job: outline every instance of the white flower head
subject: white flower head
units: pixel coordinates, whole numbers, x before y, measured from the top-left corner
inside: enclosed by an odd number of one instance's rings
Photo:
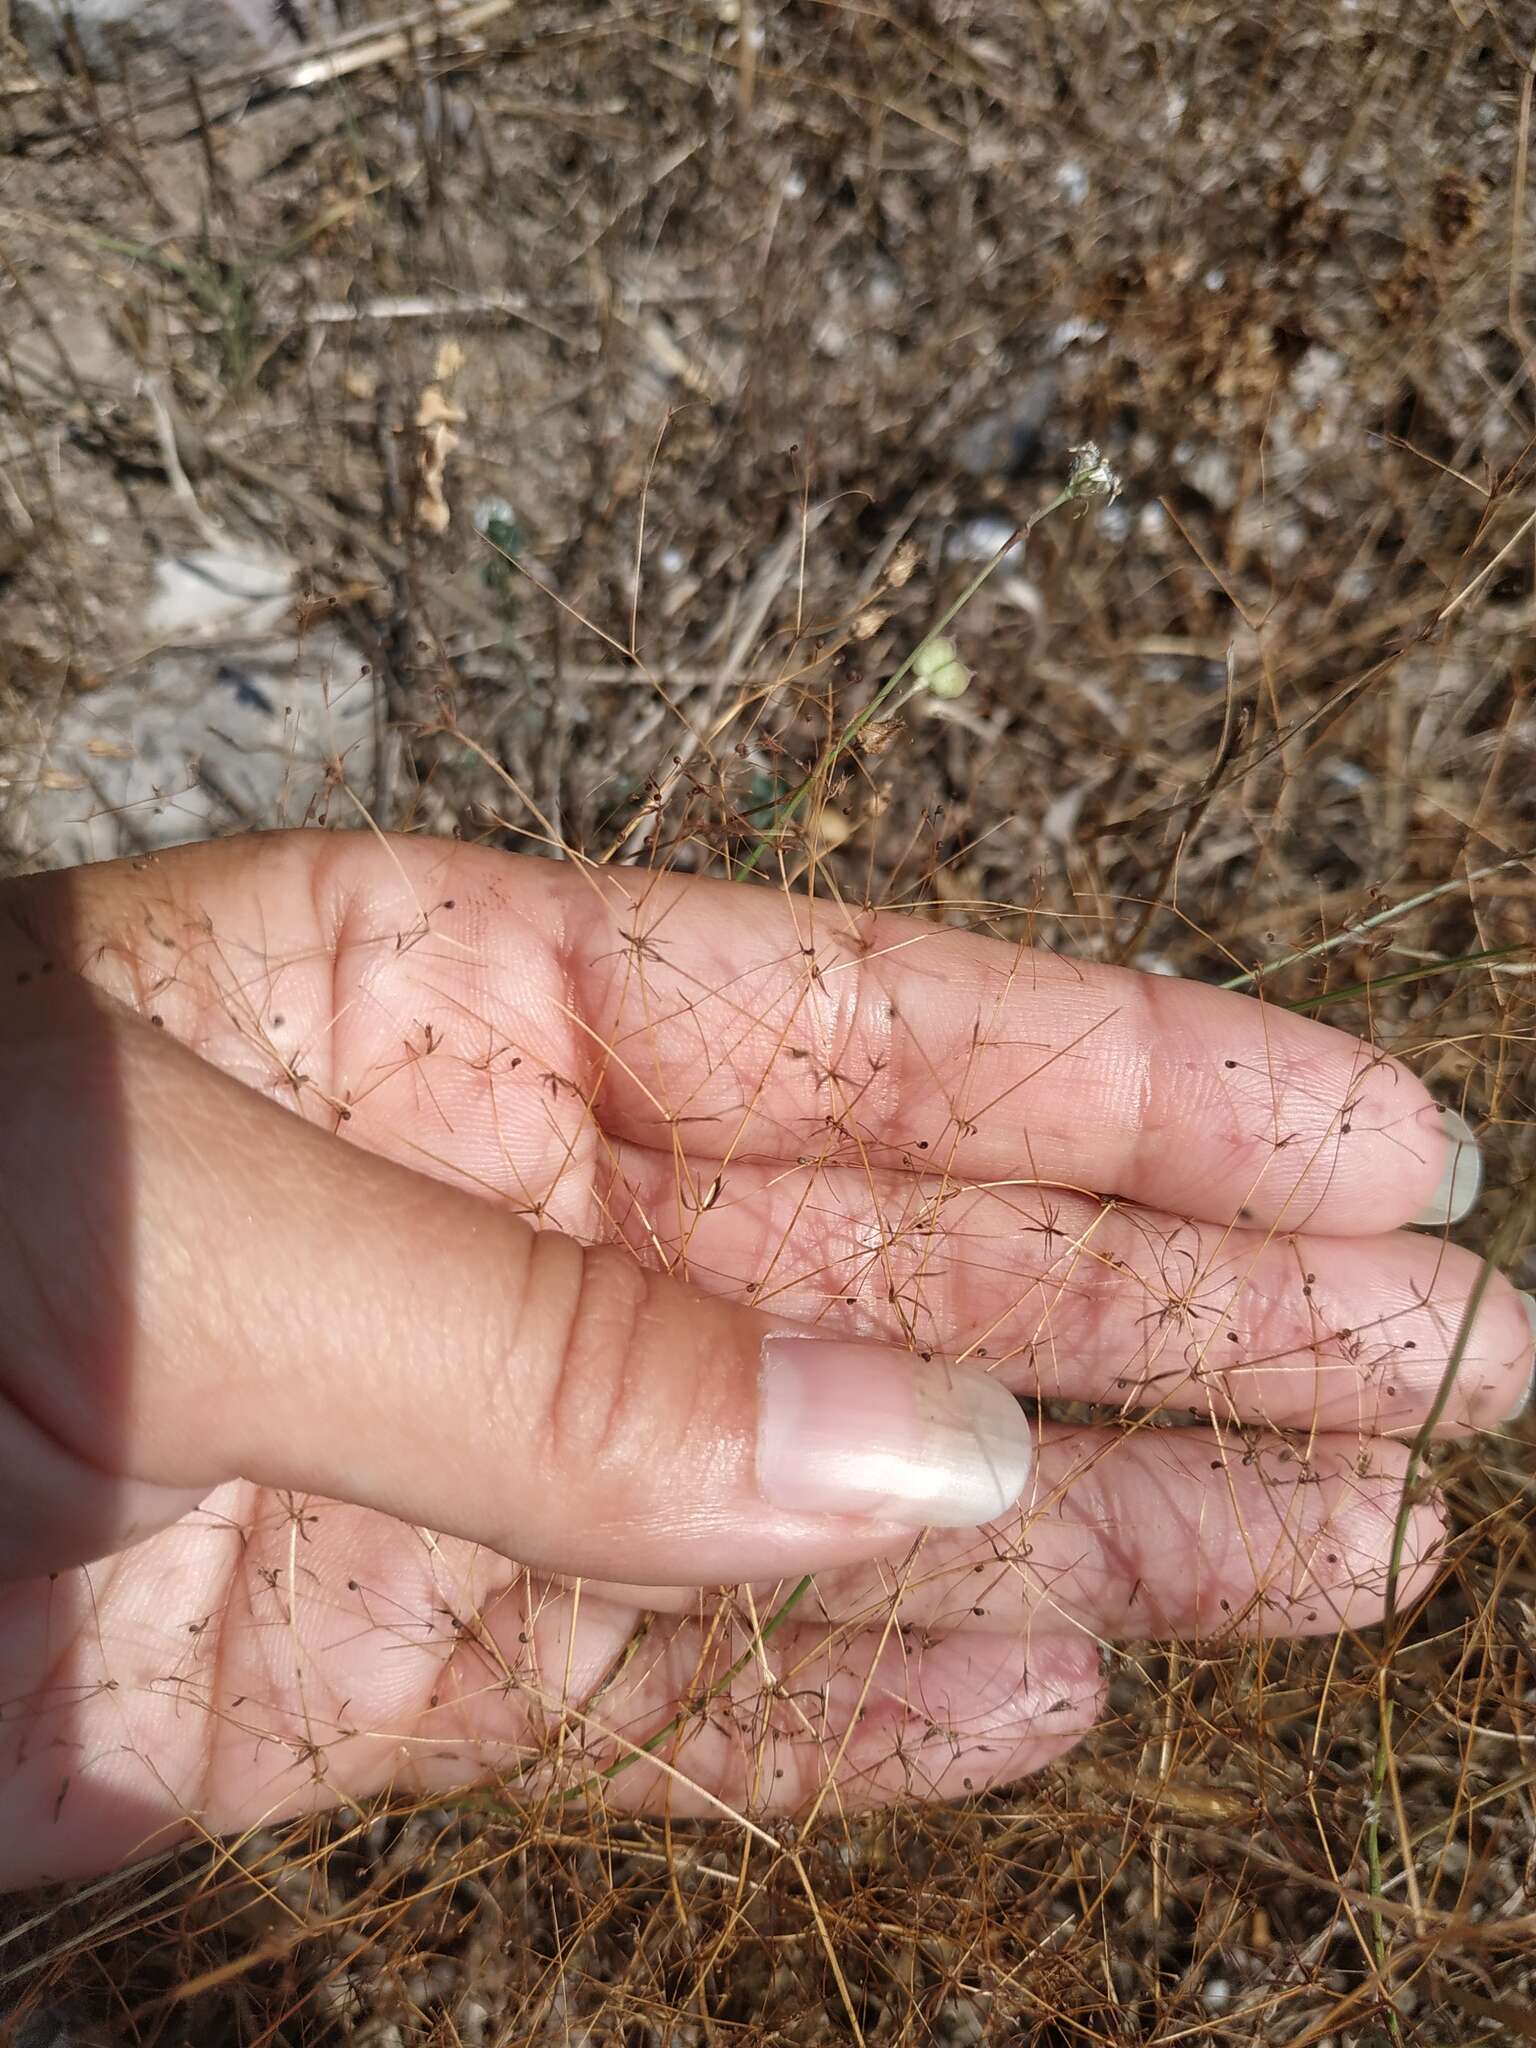
[[[1090,441],[1073,447],[1070,452],[1072,457],[1066,488],[1068,497],[1084,504],[1096,499],[1112,502],[1122,490],[1122,480],[1096,444]]]

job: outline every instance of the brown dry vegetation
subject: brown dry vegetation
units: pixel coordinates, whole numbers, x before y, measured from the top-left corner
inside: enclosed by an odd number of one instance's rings
[[[1125,479],[1114,507],[1049,519],[954,628],[977,682],[955,706],[916,706],[848,752],[762,871],[1097,957],[1218,980],[1246,974],[1405,1055],[1486,1137],[1492,1187],[1467,1236],[1534,1285],[1536,777],[1529,140],[1536,14],[1483,0],[1101,0],[524,4],[445,32],[429,10],[339,80],[301,90],[231,75],[13,90],[3,109],[5,719],[23,740],[132,654],[122,627],[156,551],[197,544],[195,511],[304,562],[306,619],[338,617],[385,679],[390,738],[360,799],[382,825],[721,873],[997,542],[1058,487],[1073,443],[1096,439]],[[762,1838],[733,1825],[638,1824],[567,1806],[342,1815],[10,1908],[0,1953],[0,2003],[70,2016],[68,2041],[1152,2043],[1487,2043],[1536,2039],[1536,1489],[1529,1422],[1435,1457],[1457,1531],[1432,1599],[1360,1640],[1120,1649],[1108,1724],[1078,1759],[1004,1796]],[[439,533],[421,393],[436,380],[456,412]],[[504,499],[519,535],[510,567],[475,532],[473,507]],[[18,772],[9,829],[19,858],[42,858]],[[174,424],[182,477],[170,477],[146,379]]]

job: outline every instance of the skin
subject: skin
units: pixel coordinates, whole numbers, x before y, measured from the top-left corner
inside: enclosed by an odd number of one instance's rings
[[[1356,1040],[1249,1000],[759,890],[518,860],[444,842],[296,832],[11,884],[0,900],[0,1289],[0,1885],[84,1874],[203,1831],[221,1833],[392,1787],[438,1792],[490,1775],[532,1791],[628,1759],[604,1794],[615,1805],[755,1813],[958,1793],[1022,1775],[1068,1751],[1100,1708],[1100,1644],[1124,1637],[1322,1634],[1379,1620],[1406,1452],[1432,1401],[1480,1266],[1438,1234],[1401,1228],[1433,1194],[1448,1148],[1421,1084]],[[753,1463],[759,1341],[785,1322],[981,1364],[1016,1392],[1098,1403],[1121,1421],[1045,1425],[1020,1507],[982,1531],[914,1531],[858,1515],[786,1513],[760,1498]],[[1493,1428],[1519,1406],[1533,1359],[1520,1298],[1491,1278],[1442,1428]],[[1412,1512],[1399,1602],[1429,1585],[1441,1523],[1432,1502]],[[756,1630],[809,1571],[815,1585],[755,1649]],[[633,1750],[681,1712],[681,1729],[645,1760]]]

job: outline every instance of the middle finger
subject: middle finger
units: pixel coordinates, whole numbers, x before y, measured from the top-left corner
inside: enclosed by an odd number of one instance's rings
[[[1363,1435],[1417,1432],[1433,1404],[1483,1267],[1481,1259],[1437,1236],[1406,1231],[1361,1238],[1312,1237],[1202,1224],[1065,1189],[1018,1183],[980,1188],[879,1170],[729,1163],[708,1186],[682,1181],[673,1159],[628,1146],[617,1150],[605,1202],[612,1228],[644,1255],[661,1258],[694,1283],[827,1330],[985,1362],[1014,1391],[1289,1430],[1341,1430]],[[1490,1275],[1461,1355],[1440,1435],[1496,1426],[1519,1412],[1529,1390],[1534,1353],[1529,1303],[1498,1273]]]

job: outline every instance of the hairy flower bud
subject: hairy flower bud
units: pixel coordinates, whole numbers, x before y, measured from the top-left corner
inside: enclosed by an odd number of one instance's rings
[[[1100,498],[1112,502],[1122,488],[1121,479],[1094,442],[1086,442],[1071,448],[1072,460],[1066,488],[1068,497],[1083,503]]]

